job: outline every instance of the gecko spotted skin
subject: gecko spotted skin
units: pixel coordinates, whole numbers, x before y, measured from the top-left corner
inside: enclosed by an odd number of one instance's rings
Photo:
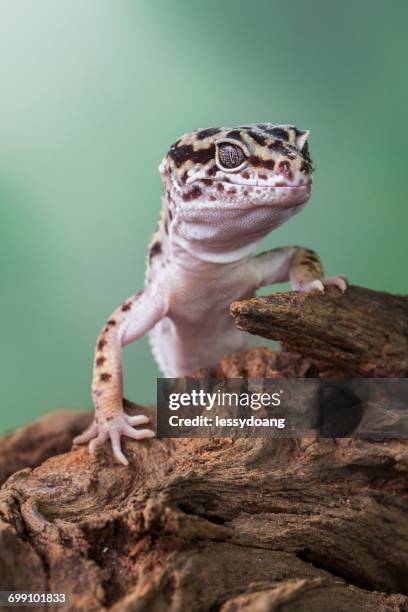
[[[237,329],[229,313],[231,301],[253,297],[258,287],[290,280],[293,289],[300,291],[323,290],[325,285],[335,285],[344,291],[347,285],[343,276],[325,278],[320,260],[315,251],[295,246],[280,247],[253,257],[253,250],[265,236],[301,210],[310,196],[313,167],[307,144],[309,132],[299,130],[293,126],[262,123],[228,128],[200,129],[184,135],[171,147],[160,167],[164,186],[162,210],[159,223],[150,245],[145,286],[116,309],[103,328],[97,340],[92,388],[95,411],[94,423],[73,443],[89,443],[90,452],[109,438],[115,458],[126,466],[127,460],[121,449],[121,435],[136,439],[153,437],[152,430],[134,428],[149,421],[144,415],[129,416],[124,412],[122,402],[122,348],[148,333],[153,353],[164,375],[171,378],[188,375],[200,368],[214,366],[226,354],[253,346],[254,337]]]

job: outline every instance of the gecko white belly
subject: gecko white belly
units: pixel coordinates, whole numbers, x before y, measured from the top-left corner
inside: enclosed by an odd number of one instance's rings
[[[216,266],[206,274],[196,275],[186,272],[177,272],[177,290],[172,296],[168,314],[148,333],[154,356],[161,370],[166,377],[176,377],[191,374],[201,368],[215,366],[221,358],[227,354],[255,346],[259,343],[259,338],[237,329],[229,312],[230,303],[236,300],[253,297],[257,287],[257,280],[248,257],[247,263]]]

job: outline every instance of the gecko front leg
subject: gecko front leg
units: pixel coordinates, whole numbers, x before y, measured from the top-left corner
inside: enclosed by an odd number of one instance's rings
[[[123,408],[122,353],[122,347],[140,338],[152,328],[159,320],[165,316],[167,307],[165,297],[148,286],[142,291],[132,296],[114,311],[99,335],[96,346],[93,373],[92,394],[95,407],[95,415],[93,423],[85,432],[74,439],[74,444],[89,443],[89,452],[94,452],[97,446],[110,439],[114,455],[119,462],[128,466],[128,462],[122,451],[120,437],[125,436],[136,439],[151,438],[155,433],[148,429],[134,429],[134,426],[144,424],[149,421],[148,417],[141,415],[131,416],[126,414]]]
[[[254,257],[254,262],[259,281],[259,286],[263,286],[275,283],[290,281],[293,289],[297,291],[304,292],[316,289],[324,293],[324,286],[334,285],[344,292],[347,287],[346,277],[342,276],[324,277],[323,267],[317,254],[312,250],[301,247],[294,246],[292,247],[283,247],[271,250]]]

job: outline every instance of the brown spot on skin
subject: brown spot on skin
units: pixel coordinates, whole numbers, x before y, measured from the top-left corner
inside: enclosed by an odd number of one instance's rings
[[[107,372],[100,374],[100,381],[103,382],[108,382],[112,377],[113,376],[109,373],[105,373]]]
[[[125,312],[130,310],[132,306],[131,302],[128,302],[123,304],[121,309],[124,313]]]
[[[217,185],[217,190],[221,192],[224,191],[224,186],[220,181]]]
[[[106,358],[102,356],[101,356],[96,359],[96,366],[98,366],[98,367],[102,365],[103,365],[103,364],[106,360]]]
[[[256,167],[260,165],[262,160],[259,157],[255,156],[251,156],[249,159],[249,161],[252,165]]]
[[[271,170],[273,170],[275,166],[275,164],[274,160],[270,159],[268,160],[264,160],[263,164],[261,165],[265,168]]]
[[[213,184],[213,180],[211,179],[202,179],[202,182],[207,186],[211,186]]]
[[[207,170],[207,175],[210,176],[214,176],[216,173],[218,169],[216,165],[214,164],[212,167]]]
[[[248,190],[246,189],[243,190],[243,195],[246,196],[248,195]]]
[[[278,187],[284,187],[288,186],[286,182],[282,181],[279,181],[275,183],[275,186]]]
[[[258,177],[262,180],[267,180],[267,178],[268,178],[266,174],[260,173],[259,172]]]
[[[116,321],[113,319],[111,319],[107,321],[107,325],[109,326],[113,326],[112,327],[116,325]]]
[[[170,223],[173,219],[173,215],[170,209],[169,208],[168,212]]]
[[[292,174],[290,162],[289,162],[285,160],[281,162],[280,162],[278,167],[278,171],[283,174],[286,178],[289,178],[289,180],[293,180],[293,174]]]
[[[197,135],[197,139],[202,140],[210,136],[216,135],[216,134],[220,132],[220,128],[207,128],[209,129],[204,129],[197,132],[196,137]]]
[[[209,198],[209,200],[214,201],[216,201],[216,197],[214,195],[210,195]]]
[[[189,192],[183,194],[183,196],[182,196],[184,201],[190,201],[194,199],[196,199],[202,194],[201,190],[198,186],[194,186]]]
[[[105,419],[107,422],[110,422],[114,420],[114,417],[112,416],[106,416]]]
[[[230,195],[236,194],[237,191],[236,188],[232,188],[228,190],[228,194],[232,194]]]
[[[151,246],[149,254],[149,261],[151,261],[154,256],[161,254],[162,250],[162,247],[160,242],[158,241]],[[124,310],[123,306],[122,309],[123,310]],[[129,308],[125,309],[128,310],[128,309]]]
[[[182,175],[180,179],[183,184],[185,184],[188,177],[188,171],[186,170]]]
[[[241,176],[245,179],[249,179],[250,177],[250,176],[249,172],[245,171],[243,171],[242,173],[241,171]]]
[[[106,346],[107,342],[106,340],[102,339],[98,342],[97,348],[100,352]]]

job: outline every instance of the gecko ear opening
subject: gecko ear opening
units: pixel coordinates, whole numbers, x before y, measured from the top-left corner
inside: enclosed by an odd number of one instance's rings
[[[300,131],[296,138],[296,145],[300,151],[302,151],[308,139],[310,134],[310,130]]]

